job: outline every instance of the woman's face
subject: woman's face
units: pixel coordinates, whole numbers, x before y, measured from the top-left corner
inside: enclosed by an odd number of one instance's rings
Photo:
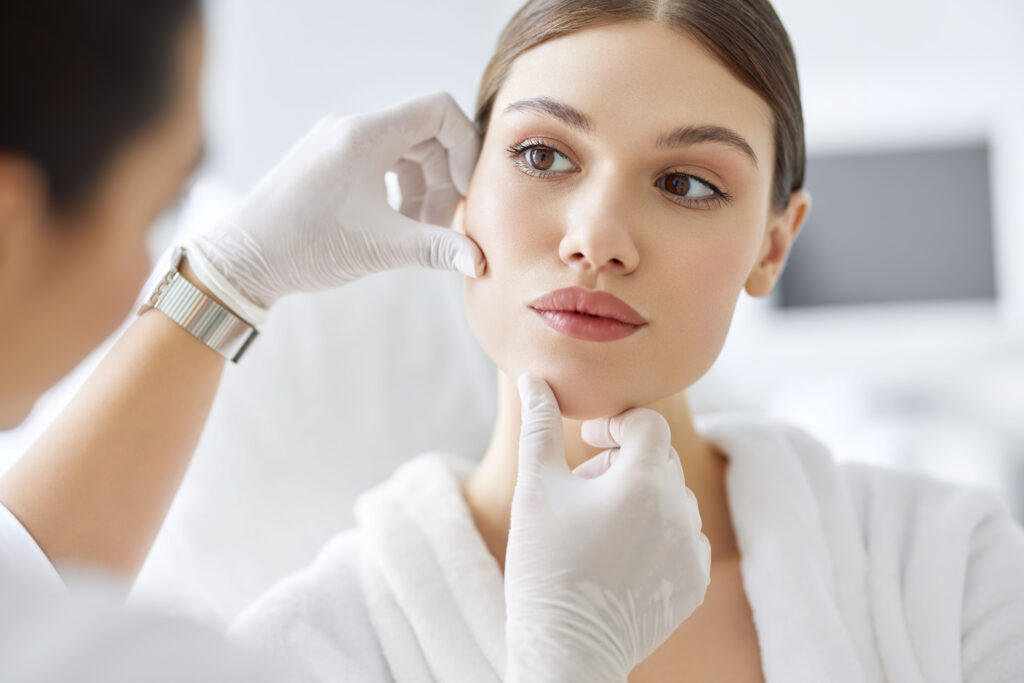
[[[470,189],[455,226],[476,240],[489,263],[484,277],[464,279],[464,298],[470,323],[481,344],[503,372],[511,378],[529,370],[547,379],[566,418],[587,419],[614,414],[676,394],[698,380],[712,365],[724,343],[738,296],[744,287],[759,297],[770,292],[789,246],[784,239],[781,257],[767,236],[774,221],[785,221],[769,210],[773,162],[772,114],[766,103],[688,36],[651,22],[628,22],[588,29],[538,45],[517,59],[497,98]],[[630,336],[614,341],[590,341],[568,336],[547,325],[527,304],[544,292],[572,286],[611,293],[636,309],[648,322]]]

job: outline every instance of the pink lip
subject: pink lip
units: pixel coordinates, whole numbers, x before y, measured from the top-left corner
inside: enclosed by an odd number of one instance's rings
[[[595,341],[611,341],[629,336],[648,323],[646,319],[626,303],[606,292],[592,291],[579,287],[570,287],[549,292],[533,300],[529,306],[544,322],[557,331],[576,338]]]

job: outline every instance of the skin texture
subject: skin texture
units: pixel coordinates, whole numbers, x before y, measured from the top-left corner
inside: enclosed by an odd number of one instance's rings
[[[174,96],[164,116],[127,143],[116,156],[86,204],[67,216],[57,216],[48,209],[43,182],[28,160],[0,155],[0,327],[18,334],[0,334],[0,429],[18,424],[40,394],[115,330],[129,311],[150,267],[144,239],[151,223],[180,193],[200,154],[199,84],[205,44],[199,17],[182,34]],[[158,312],[150,311],[135,319],[67,407],[34,445],[0,478],[0,500],[19,519],[60,572],[67,567],[98,569],[132,579],[142,564],[184,474],[212,404],[225,359]],[[184,262],[180,272],[209,295]]]
[[[470,189],[457,214],[455,227],[476,240],[488,258],[488,270],[480,279],[464,279],[464,299],[470,326],[499,369],[497,422],[484,459],[465,485],[464,493],[484,540],[503,566],[517,462],[520,408],[515,378],[526,370],[542,376],[551,386],[562,410],[567,459],[572,468],[601,451],[580,440],[580,422],[637,407],[653,408],[667,418],[689,487],[698,498],[704,530],[712,546],[712,577],[728,572],[735,583],[739,559],[725,492],[726,459],[694,429],[684,391],[710,368],[723,347],[738,297],[744,292],[760,298],[771,293],[809,208],[809,194],[797,190],[782,213],[769,209],[773,159],[772,117],[768,105],[688,36],[652,22],[628,22],[587,29],[537,46],[518,58],[498,97]],[[550,290],[574,285],[611,292],[641,313],[649,323],[628,338],[612,342],[579,341],[550,329],[526,306],[534,297]],[[664,150],[655,145],[661,135],[687,125],[720,125],[748,141],[757,162],[721,142],[710,142]],[[657,182],[667,173],[693,173],[732,197],[721,205],[682,205]],[[525,172],[506,148],[526,141],[538,142],[564,155],[552,162],[557,174],[540,179]],[[508,105],[543,97],[571,106],[592,122],[587,133],[551,115]],[[696,623],[709,605],[727,605],[749,623],[749,608],[709,590],[708,599],[689,621]],[[671,640],[647,661],[653,662],[683,652]],[[712,192],[706,185],[690,186],[690,199]]]

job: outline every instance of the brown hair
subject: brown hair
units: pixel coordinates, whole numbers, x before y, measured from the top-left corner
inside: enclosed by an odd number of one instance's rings
[[[795,56],[786,31],[768,0],[529,0],[512,18],[501,34],[494,54],[483,75],[477,101],[476,123],[481,135],[486,134],[495,100],[514,62],[520,55],[543,42],[590,27],[626,20],[649,20],[679,29],[697,40],[742,82],[766,101],[773,113],[775,165],[773,173],[772,206],[777,212],[786,208],[791,193],[804,185],[805,153],[803,120]]]

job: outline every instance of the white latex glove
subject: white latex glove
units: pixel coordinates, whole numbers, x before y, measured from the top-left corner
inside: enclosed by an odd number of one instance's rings
[[[582,437],[589,445],[610,448],[571,472],[566,463],[560,409],[546,381],[526,373],[517,380],[523,408],[518,477],[512,505],[505,569],[508,647],[506,680],[512,683],[622,683],[634,667],[656,649],[702,603],[710,578],[710,544],[702,532],[696,497],[685,485],[681,463],[670,443],[670,429],[662,415],[647,409],[631,409],[617,416],[583,422]]]
[[[318,291],[336,287],[372,273],[408,266],[459,270],[473,278],[484,271],[484,255],[472,240],[448,227],[455,209],[467,189],[479,152],[479,137],[474,127],[447,92],[408,101],[375,113],[352,116],[329,115],[319,121],[253,189],[240,206],[210,230],[184,243],[189,264],[202,282],[239,315],[258,327],[277,298],[290,293]],[[388,204],[384,175],[390,170],[396,173],[403,198],[399,213]]]

